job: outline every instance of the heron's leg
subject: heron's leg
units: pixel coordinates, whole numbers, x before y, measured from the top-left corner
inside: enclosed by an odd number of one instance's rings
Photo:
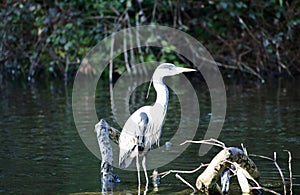
[[[146,156],[144,156],[142,161],[142,165],[144,172],[146,180],[146,183],[145,190],[144,194],[147,192],[149,183],[147,172],[146,165]]]
[[[138,195],[140,195],[140,189],[141,185],[140,176],[140,168],[138,156],[137,154],[136,159],[136,164],[138,179]]]

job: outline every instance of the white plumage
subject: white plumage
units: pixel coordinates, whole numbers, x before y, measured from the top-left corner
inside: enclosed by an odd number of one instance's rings
[[[120,150],[119,157],[119,166],[123,169],[128,167],[131,163],[134,158],[136,158],[136,164],[138,173],[139,191],[140,193],[140,186],[139,163],[138,158],[141,157],[143,158],[142,163],[146,179],[146,191],[148,184],[148,178],[146,170],[146,156],[147,152],[151,149],[152,145],[159,144],[159,140],[161,135],[163,125],[166,114],[168,103],[168,99],[169,95],[167,86],[163,82],[163,77],[176,75],[180,73],[185,72],[195,71],[194,69],[182,68],[169,63],[163,63],[157,67],[153,75],[152,79],[153,85],[157,93],[156,102],[151,106],[145,106],[140,108],[132,114],[126,122],[122,130],[119,140],[119,146]]]

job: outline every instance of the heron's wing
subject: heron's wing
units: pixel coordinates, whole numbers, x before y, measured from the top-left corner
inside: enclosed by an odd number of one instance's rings
[[[119,155],[119,165],[121,169],[127,168],[131,163],[133,159],[137,154],[138,156],[137,143],[137,138],[132,136],[129,134],[123,134],[125,133],[121,134],[119,141],[120,152]]]
[[[138,146],[144,144],[145,139],[144,136],[146,129],[148,129],[150,124],[151,118],[146,112],[145,108],[136,111],[126,122],[121,133],[119,140],[120,153],[119,154],[119,164],[120,168],[125,168],[129,166],[134,158],[138,155]]]

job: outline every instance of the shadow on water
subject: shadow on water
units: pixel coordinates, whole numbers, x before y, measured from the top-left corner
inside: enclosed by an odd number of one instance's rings
[[[72,86],[56,82],[35,83],[31,84],[14,81],[2,81],[0,89],[0,128],[1,132],[0,137],[1,152],[0,157],[0,194],[40,194],[55,193],[100,192],[100,179],[99,175],[100,163],[98,159],[89,152],[82,142],[76,130],[73,120],[71,102]],[[300,124],[300,92],[299,88],[300,78],[286,81],[277,80],[265,84],[251,83],[227,83],[227,113],[225,123],[219,139],[229,146],[239,147],[240,143],[244,143],[250,153],[273,157],[273,152],[277,152],[278,161],[288,183],[288,174],[287,153],[282,150],[290,150],[293,156],[294,194],[300,194],[300,186],[300,132],[298,128]],[[214,147],[206,156],[198,156],[199,145],[191,145],[179,157],[169,164],[159,168],[159,172],[171,169],[181,169],[188,170],[196,168],[201,162],[206,163],[220,150]],[[210,96],[204,83],[192,78],[199,100],[201,114],[199,128],[194,139],[199,140],[203,138],[210,119]],[[109,87],[103,82],[99,82],[96,97],[96,105],[98,117],[106,119],[110,123],[119,128],[112,115],[110,102]],[[165,144],[172,136],[177,126],[180,115],[177,96],[170,89],[170,97],[168,111],[161,144]],[[280,182],[279,174],[272,162],[258,158],[253,158],[261,173],[261,183],[272,183]],[[114,172],[120,175],[121,183],[116,186],[116,191],[125,192],[132,192],[136,187],[136,172],[121,170],[115,167]],[[161,180],[159,194],[168,194],[178,192],[185,194],[187,187],[176,179],[174,175],[169,175]],[[131,112],[139,107],[154,101],[155,95],[151,93],[148,100],[141,101],[146,94],[147,84],[139,87],[131,97],[129,105]],[[194,182],[199,172],[192,175],[183,176],[189,181]]]

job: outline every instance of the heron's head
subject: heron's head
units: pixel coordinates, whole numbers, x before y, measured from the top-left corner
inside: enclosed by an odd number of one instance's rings
[[[173,64],[169,63],[164,63],[160,65],[155,69],[154,75],[161,78],[167,76],[171,76],[175,75],[185,72],[197,71],[194,69],[188,68],[178,67]]]

